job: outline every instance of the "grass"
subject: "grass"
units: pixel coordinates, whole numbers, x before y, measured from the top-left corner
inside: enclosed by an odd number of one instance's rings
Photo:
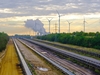
[[[31,64],[31,63],[28,62],[30,61],[26,60],[27,63],[33,75],[37,75],[34,69]]]
[[[95,72],[98,74],[96,75],[100,75],[100,70],[96,69]]]

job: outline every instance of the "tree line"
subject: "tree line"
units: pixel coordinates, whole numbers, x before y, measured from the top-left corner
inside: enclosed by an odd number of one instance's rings
[[[0,52],[6,48],[6,45],[9,39],[9,37],[6,33],[2,32],[0,32]]]
[[[51,41],[59,42],[64,44],[68,44],[77,45],[79,46],[93,48],[100,49],[100,33],[98,32],[94,33],[94,32],[85,33],[81,31],[82,32],[65,33],[54,33],[42,36],[37,36],[38,39],[46,40]]]

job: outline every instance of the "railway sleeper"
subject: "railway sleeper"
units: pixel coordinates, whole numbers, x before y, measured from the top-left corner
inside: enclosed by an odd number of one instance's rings
[[[65,75],[70,75],[65,72],[61,70],[63,69],[61,69],[50,62],[44,58],[42,56],[43,59],[54,67],[59,70]],[[29,48],[31,47],[26,46]],[[39,56],[41,56],[40,54]],[[24,43],[24,45],[25,45],[25,44]],[[48,48],[47,47],[47,49],[48,49]],[[73,75],[74,75],[74,74],[73,73]]]
[[[88,61],[87,62],[80,59],[70,55],[67,55],[67,54],[62,54],[62,53],[52,50],[50,48],[48,48],[50,51],[53,51],[60,54],[63,55],[63,56],[68,58],[69,57],[71,59],[71,61],[73,61],[76,60],[76,63],[80,63],[83,64],[83,67],[91,69],[89,68],[90,66],[93,67],[93,69],[95,69],[96,68],[99,69],[99,67],[93,64],[89,63]],[[32,41],[25,40],[29,42],[38,45],[39,44],[33,43]],[[41,45],[39,45],[40,47]],[[95,70],[92,70],[95,71]],[[80,65],[78,64],[78,65]],[[42,46],[43,47],[43,46]],[[45,48],[45,47],[44,48]],[[46,48],[47,48],[47,47]]]
[[[55,54],[60,55],[60,57],[62,57],[67,60],[68,60],[69,57],[71,59],[68,61],[71,61],[87,69],[89,69],[95,73],[97,75],[99,75],[100,73],[99,74],[100,70],[100,69],[97,68],[100,68],[100,67],[95,67],[95,65],[87,63],[83,61],[81,61],[78,59],[72,58],[67,56],[67,58],[64,56],[58,53]],[[97,69],[97,73],[96,71]]]
[[[70,58],[70,60],[69,61],[75,62],[73,62],[81,66],[86,68],[86,69],[89,69],[95,72],[95,68],[97,68],[98,69],[99,67],[96,67],[96,66],[87,62],[85,62],[76,58],[72,57],[68,55],[65,56],[58,52],[58,53],[55,51],[56,52],[55,54],[57,54],[58,55],[59,54],[59,57],[61,57],[62,58],[63,57],[65,59],[66,58],[68,60],[68,58]],[[92,66],[90,67],[90,66]],[[48,49],[49,50],[49,49]],[[92,68],[91,68],[92,67]]]

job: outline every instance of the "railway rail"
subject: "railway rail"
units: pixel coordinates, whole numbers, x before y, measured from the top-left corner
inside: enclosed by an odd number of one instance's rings
[[[34,49],[30,46],[20,40],[20,42],[21,42],[29,48],[34,51],[39,55],[45,59],[56,67],[61,70],[64,74],[65,75],[75,75],[75,74],[71,72],[62,66],[56,63],[47,57],[42,54],[36,50]]]
[[[79,53],[83,53],[81,54],[85,53],[83,54],[88,54],[92,56],[94,56],[100,58],[100,54],[96,52],[92,52],[84,50],[85,49],[79,49],[73,48],[59,44],[55,43],[57,44],[49,42],[36,39],[34,39],[34,40],[48,44],[59,47],[63,48],[69,51],[75,51]]]
[[[52,51],[52,52],[47,49],[44,48],[37,45],[36,45],[24,40],[22,40],[24,43],[35,49],[36,49],[36,51],[40,53],[46,57],[53,61],[57,64],[61,66],[70,71],[76,75],[96,75],[91,71],[89,70],[79,66],[73,63],[62,58],[61,58]]]
[[[80,54],[77,54],[67,51],[54,47],[48,45],[38,42],[31,40],[27,39],[23,39],[31,43],[33,43],[39,45],[43,47],[45,47],[51,50],[62,54],[68,57],[74,58],[75,59],[79,61],[84,63],[85,64],[86,64],[91,67],[93,67],[93,69],[97,68],[95,69],[100,69],[100,61],[89,57],[78,55]]]
[[[28,66],[23,57],[16,43],[14,39],[13,40],[14,44],[18,54],[21,64],[24,70],[24,75],[33,75],[28,67]]]
[[[77,75],[92,75],[94,74],[85,69],[74,64],[64,59],[60,58],[56,55],[49,51],[43,49],[39,51],[40,50],[38,50],[40,53],[45,52],[47,53],[43,53],[44,55],[58,64],[71,71],[72,72],[73,72]],[[40,47],[40,49],[41,49],[41,48]]]

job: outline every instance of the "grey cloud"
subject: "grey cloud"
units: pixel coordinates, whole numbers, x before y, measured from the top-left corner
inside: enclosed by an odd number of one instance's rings
[[[4,1],[0,2],[0,7],[1,9],[8,8],[12,10],[14,12],[20,12],[20,14],[18,13],[0,13],[0,17],[5,17],[20,16],[26,16],[37,15],[41,15],[39,16],[44,15],[48,15],[52,13],[55,13],[56,15],[56,11],[54,10],[58,10],[58,11],[63,14],[67,14],[72,13],[70,14],[75,13],[81,13],[79,14],[86,13],[84,14],[89,13],[93,13],[100,12],[100,0],[48,0],[50,1],[46,0],[2,0]],[[46,10],[46,8],[47,8],[49,7],[52,9],[50,10]],[[36,7],[41,8],[41,10],[34,8]],[[78,8],[73,8],[76,7]]]

